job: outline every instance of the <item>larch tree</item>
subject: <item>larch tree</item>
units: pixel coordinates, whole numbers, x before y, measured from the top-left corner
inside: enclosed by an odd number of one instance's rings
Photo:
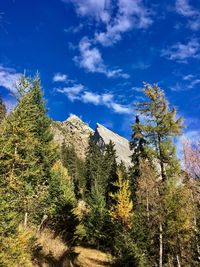
[[[182,124],[182,119],[176,119],[176,109],[174,108],[170,109],[164,93],[157,85],[152,86],[148,84],[146,84],[144,89],[144,93],[147,97],[147,101],[141,102],[136,104],[136,110],[141,117],[142,115],[143,121],[140,125],[140,132],[142,132],[143,136],[147,143],[151,156],[154,160],[155,168],[160,169],[160,179],[159,194],[161,198],[163,195],[166,181],[170,178],[179,176],[180,170],[180,166],[178,161],[176,157],[176,151],[175,146],[173,143],[173,138],[181,134]],[[163,220],[161,217],[158,223],[159,231],[159,267],[163,266],[164,261],[163,230]],[[160,204],[160,211],[162,208],[162,201]]]
[[[18,83],[18,104],[14,110],[9,115],[3,125],[0,140],[1,156],[0,160],[1,174],[4,177],[2,181],[6,181],[11,185],[18,184],[17,188],[20,188],[20,192],[17,193],[21,203],[17,206],[22,210],[17,214],[27,213],[30,221],[33,220],[39,221],[44,214],[46,206],[48,193],[48,186],[50,182],[51,172],[51,166],[54,161],[56,154],[52,141],[52,136],[50,132],[50,120],[47,118],[45,106],[42,96],[40,82],[38,77],[32,80],[23,76]]]
[[[200,259],[200,179],[199,181],[200,173],[200,142],[198,141],[194,143],[193,143],[189,140],[184,140],[183,144],[184,156],[184,164],[185,170],[184,174],[185,178],[184,183],[186,184],[190,191],[193,206],[194,212],[194,235],[195,239],[193,243],[194,243],[194,260],[198,262],[199,265]]]

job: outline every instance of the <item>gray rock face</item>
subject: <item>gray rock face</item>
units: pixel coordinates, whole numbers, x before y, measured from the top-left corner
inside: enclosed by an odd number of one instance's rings
[[[71,115],[67,120],[63,122],[53,121],[52,124],[52,130],[54,137],[55,142],[60,145],[64,142],[69,146],[73,146],[78,156],[83,159],[85,158],[87,148],[90,134],[93,134],[94,140],[99,146],[103,150],[106,144],[108,144],[111,140],[115,145],[116,152],[117,156],[117,161],[119,164],[122,160],[127,167],[131,165],[131,161],[130,156],[132,153],[130,150],[128,140],[108,129],[102,125],[98,124],[95,131],[92,129],[78,117],[75,115]]]
[[[122,160],[125,164],[127,168],[128,167],[131,165],[131,159],[130,157],[132,153],[129,147],[129,143],[128,140],[119,135],[108,129],[102,125],[97,123],[97,126],[94,135],[94,141],[98,144],[101,149],[104,149],[105,145],[108,144],[111,140],[115,145],[116,153],[117,157],[117,161],[119,164]]]
[[[71,115],[67,120],[63,122],[53,121],[52,126],[52,130],[54,137],[54,141],[59,145],[61,145],[64,141],[67,146],[73,146],[78,156],[83,159],[85,158],[86,150],[88,146],[88,142],[90,134],[93,134],[94,131],[85,123],[78,117],[75,115]]]

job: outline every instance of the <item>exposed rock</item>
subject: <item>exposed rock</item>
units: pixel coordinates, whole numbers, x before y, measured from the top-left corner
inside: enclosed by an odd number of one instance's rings
[[[71,115],[67,120],[63,122],[53,121],[52,124],[52,130],[54,135],[54,139],[60,146],[64,142],[69,146],[73,146],[78,156],[83,159],[85,158],[87,148],[90,134],[94,135],[94,141],[99,145],[101,149],[104,149],[106,144],[108,144],[111,140],[115,145],[116,152],[117,156],[117,161],[119,164],[122,160],[127,167],[131,165],[131,161],[130,157],[131,153],[128,140],[108,129],[101,124],[97,124],[95,132],[85,123],[78,117],[75,115]]]
[[[108,129],[102,125],[97,123],[97,126],[94,135],[94,139],[96,143],[100,146],[100,148],[104,149],[105,145],[109,143],[111,139],[111,141],[115,144],[116,153],[117,157],[117,161],[119,164],[122,160],[125,164],[127,168],[129,166],[131,165],[131,159],[130,157],[132,153],[129,147],[129,143],[128,140],[121,136]]]
[[[67,146],[74,146],[74,148],[77,154],[81,159],[85,158],[86,150],[88,146],[88,142],[90,134],[93,134],[94,131],[85,123],[78,117],[75,115],[71,115],[67,120],[63,122],[53,121],[52,125],[52,129],[54,136],[54,140],[60,145],[64,142],[65,142]]]

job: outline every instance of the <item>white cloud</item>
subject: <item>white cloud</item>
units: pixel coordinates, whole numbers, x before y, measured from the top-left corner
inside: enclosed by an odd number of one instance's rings
[[[93,18],[98,21],[107,22],[110,18],[109,10],[110,4],[110,0],[61,0],[64,2],[71,2],[74,4],[75,8],[76,11],[79,16],[88,16]]]
[[[101,94],[87,90],[83,85],[79,84],[77,85],[75,84],[74,86],[70,87],[65,87],[61,89],[56,89],[56,91],[65,94],[68,98],[72,102],[76,100],[82,101],[84,103],[89,103],[95,105],[100,105],[105,106],[112,110],[113,112],[121,114],[127,114],[131,112],[131,108],[130,107],[116,102],[114,98],[114,95],[110,93],[105,93]]]
[[[200,29],[200,14],[199,10],[196,9],[190,5],[189,0],[177,0],[176,3],[176,9],[177,13],[187,18],[188,20],[187,26],[191,29],[195,31]]]
[[[14,69],[10,68],[2,67],[4,66],[0,65],[0,85],[8,90],[13,93],[16,93],[16,82],[18,81],[22,74],[21,73],[17,73]]]
[[[190,5],[188,0],[177,0],[176,3],[176,11],[180,14],[187,17],[194,16],[196,15],[197,11]]]
[[[197,39],[193,39],[188,42],[189,43],[184,44],[179,42],[166,49],[163,49],[161,55],[162,56],[163,56],[170,60],[174,60],[178,62],[185,63],[187,63],[187,60],[191,58],[199,58],[200,54],[200,45]]]
[[[171,87],[171,90],[174,91],[178,92],[180,91],[184,91],[196,88],[196,86],[200,84],[200,77],[199,79],[198,75],[189,74],[182,76],[182,82],[178,81],[175,85]]]
[[[61,89],[57,88],[56,91],[64,94],[68,96],[66,97],[70,98],[68,99],[73,102],[75,100],[79,99],[80,97],[80,93],[84,90],[84,86],[80,84],[76,84],[70,87],[65,87]]]
[[[77,64],[81,67],[92,73],[101,73],[105,75],[109,78],[114,77],[121,77],[126,79],[129,78],[129,75],[123,72],[122,69],[117,69],[111,70],[104,64],[101,53],[100,52],[96,47],[92,47],[91,41],[86,37],[84,37],[80,42],[79,44],[80,56],[76,56],[74,59]]]
[[[117,113],[123,113],[121,114],[125,113],[123,114],[131,113],[131,108],[117,103],[111,102],[113,103],[110,103],[113,110]]]
[[[91,103],[95,105],[97,105],[101,104],[101,95],[99,95],[99,94],[87,91],[85,92],[84,93],[81,98],[84,103]]]
[[[144,7],[143,2],[142,0],[134,0],[136,1],[128,0],[118,0],[117,5],[118,11],[115,17],[111,17],[110,21],[106,25],[106,31],[102,32],[97,32],[95,35],[95,40],[100,43],[104,46],[110,46],[116,43],[121,40],[122,36],[122,34],[126,32],[131,30],[133,28],[145,29],[149,27],[153,22],[151,18],[150,10]]]
[[[113,45],[122,39],[122,35],[126,32],[130,31],[134,28],[141,29],[145,29],[149,27],[153,22],[152,18],[152,13],[149,9],[145,7],[142,0],[118,0],[114,1],[108,0],[61,0],[64,2],[71,2],[74,6],[77,14],[82,17],[87,17],[88,19],[92,19],[105,30],[94,30],[94,37],[90,39],[90,40],[86,37],[81,40],[79,44],[80,56],[76,56],[74,59],[77,64],[81,67],[92,73],[101,73],[105,75],[109,78],[114,77],[119,77],[127,79],[129,75],[123,72],[124,71],[120,68],[109,69],[104,63],[101,52],[97,46],[98,43],[104,46],[109,46]]]
[[[140,93],[144,91],[144,88],[142,87],[132,87],[131,89],[136,92],[139,92]]]
[[[185,75],[183,78],[183,80],[188,81],[192,80],[195,76],[191,74],[187,74],[189,75]]]
[[[67,82],[68,80],[68,76],[65,74],[60,73],[56,73],[55,75],[54,73],[53,80],[55,82]]]

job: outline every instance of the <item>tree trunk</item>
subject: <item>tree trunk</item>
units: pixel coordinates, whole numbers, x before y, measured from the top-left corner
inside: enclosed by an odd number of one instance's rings
[[[149,207],[149,193],[147,187],[146,189],[146,205],[147,217],[148,223],[150,220]]]
[[[28,213],[26,211],[24,218],[24,227],[26,228],[27,227]]]
[[[177,265],[179,267],[181,267],[179,256],[178,254],[176,255]]]
[[[163,232],[162,223],[160,223],[159,226],[159,267],[162,267],[163,265]]]

